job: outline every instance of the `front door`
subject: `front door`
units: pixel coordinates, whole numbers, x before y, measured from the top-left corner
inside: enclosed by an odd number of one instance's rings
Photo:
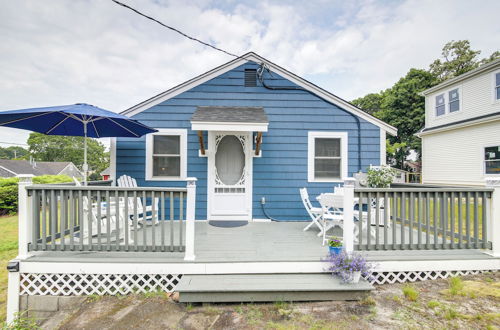
[[[252,173],[252,160],[251,156],[252,146],[251,133],[245,132],[216,132],[210,131],[208,136],[209,140],[208,179],[208,205],[207,214],[208,220],[250,220],[252,216],[252,200],[251,195]]]

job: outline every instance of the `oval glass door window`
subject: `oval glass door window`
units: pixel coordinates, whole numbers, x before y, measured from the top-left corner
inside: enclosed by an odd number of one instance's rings
[[[224,185],[234,185],[238,183],[243,173],[245,165],[245,156],[242,145],[236,136],[232,135],[225,135],[219,143],[215,157],[215,164],[219,178]]]

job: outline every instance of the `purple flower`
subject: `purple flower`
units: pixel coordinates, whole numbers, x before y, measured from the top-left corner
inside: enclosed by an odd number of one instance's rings
[[[374,265],[371,263],[366,261],[366,260],[361,254],[357,253],[348,253],[343,251],[338,254],[331,254],[326,257],[323,261],[329,264],[326,270],[332,273],[333,276],[339,276],[344,282],[348,282],[352,281],[355,272],[360,272],[363,277],[370,280]]]

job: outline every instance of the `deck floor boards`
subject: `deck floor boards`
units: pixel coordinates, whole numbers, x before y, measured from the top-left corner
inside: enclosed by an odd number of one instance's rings
[[[327,255],[327,247],[321,245],[321,237],[317,237],[318,229],[314,228],[304,232],[305,222],[252,222],[245,226],[233,228],[226,228],[214,227],[205,222],[196,222],[195,247],[196,263],[231,262],[317,262]],[[123,262],[146,263],[184,263],[184,252],[124,252],[68,251],[63,252],[49,251],[35,252],[33,256],[25,261],[93,262]],[[438,260],[487,259],[492,257],[478,250],[411,250],[397,251],[384,249],[377,251],[363,251],[367,258],[374,261],[407,260]],[[337,228],[328,234],[341,236],[341,230]],[[152,231],[152,227],[146,227],[142,230]],[[142,232],[138,232],[138,236],[142,241]],[[159,230],[155,230],[157,235],[160,235]],[[176,238],[178,233],[176,228]]]

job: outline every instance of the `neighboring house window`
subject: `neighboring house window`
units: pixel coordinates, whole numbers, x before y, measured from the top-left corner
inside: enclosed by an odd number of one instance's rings
[[[458,88],[456,89],[454,89],[448,92],[449,100],[449,112],[453,112],[461,110],[460,109],[459,92]]]
[[[500,72],[496,73],[495,74],[495,93],[495,100],[500,100]]]
[[[177,180],[186,178],[187,174],[187,130],[160,129],[158,133],[150,134],[146,136],[146,180]]]
[[[444,94],[441,94],[436,96],[436,116],[440,116],[444,114],[445,114],[445,99]]]
[[[500,174],[500,146],[495,146],[491,147],[486,147],[485,150],[485,154],[484,158],[485,162],[485,173],[488,174]]]
[[[348,136],[346,132],[309,132],[308,139],[308,181],[313,182],[324,182],[341,181],[347,176],[348,154]]]

